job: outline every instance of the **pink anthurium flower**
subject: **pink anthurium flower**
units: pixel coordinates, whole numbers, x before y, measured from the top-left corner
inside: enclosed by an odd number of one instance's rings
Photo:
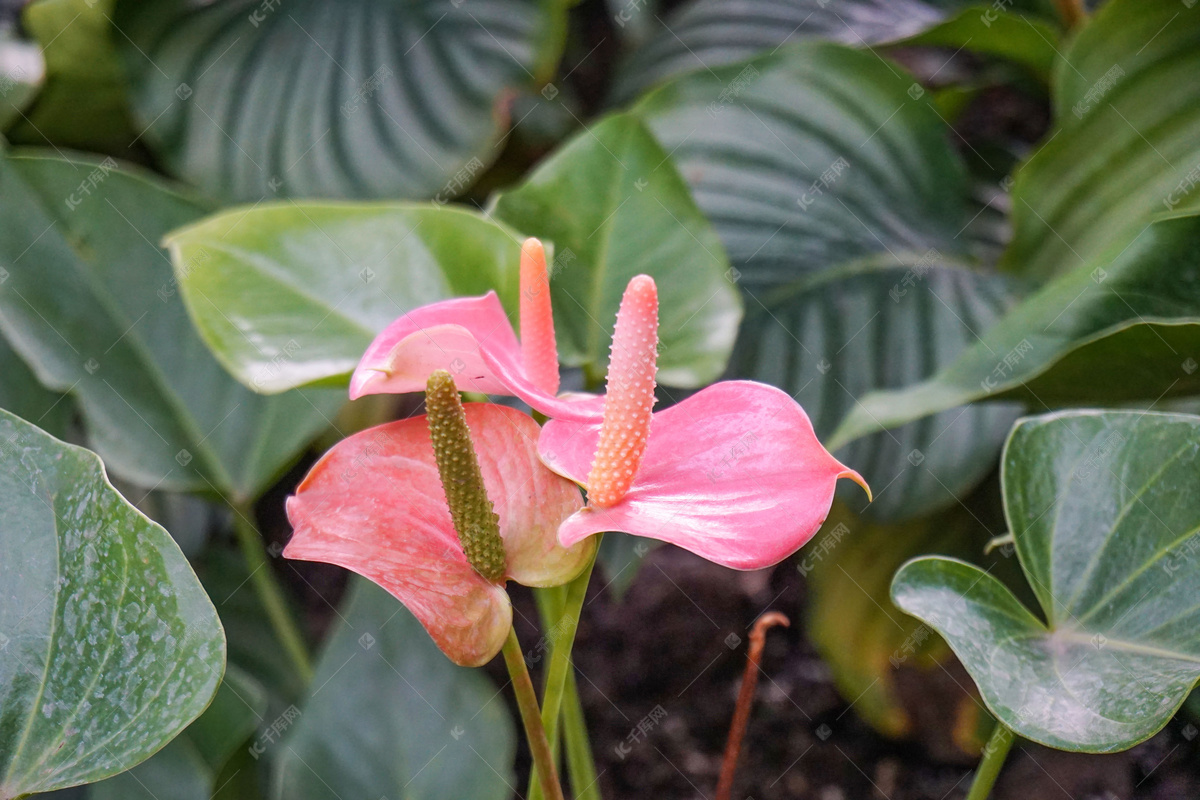
[[[558,396],[559,368],[544,249],[540,241],[531,237],[522,244],[520,271],[520,324],[522,337],[519,342],[495,291],[479,297],[456,298],[423,306],[398,318],[374,339],[351,377],[350,399],[369,394],[423,392],[428,375],[439,369],[450,370],[461,390],[487,394],[516,396],[543,414],[582,421],[601,419],[603,398],[581,394]]]
[[[561,547],[555,539],[559,524],[584,504],[577,486],[545,469],[535,452],[539,428],[533,418],[513,409],[483,402],[462,406],[484,486],[497,519],[501,543],[489,553],[499,562],[492,578],[486,578],[456,530],[431,441],[431,427],[425,415],[386,424],[358,433],[337,444],[318,461],[287,503],[287,512],[295,533],[283,553],[287,558],[334,563],[361,574],[388,590],[410,610],[449,659],[463,666],[483,665],[499,652],[511,627],[512,607],[504,586],[506,578],[531,586],[561,585],[578,574],[593,557],[594,546]],[[455,405],[458,394],[446,376]]]
[[[562,546],[570,547],[599,532],[619,531],[672,543],[719,564],[739,569],[757,569],[775,564],[800,548],[817,532],[829,512],[837,480],[846,476],[870,491],[859,474],[838,462],[818,441],[806,413],[787,393],[768,385],[747,381],[720,382],[661,412],[653,413],[657,340],[657,292],[653,279],[643,275],[632,279],[621,302],[614,334],[603,417],[601,423],[552,418],[543,428],[538,450],[546,466],[588,488],[588,505],[565,520],[557,533]]]

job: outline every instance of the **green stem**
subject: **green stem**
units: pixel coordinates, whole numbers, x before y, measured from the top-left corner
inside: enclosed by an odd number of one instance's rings
[[[550,587],[534,588],[533,592],[538,608],[542,631],[550,631],[562,616],[567,594],[567,585]],[[541,790],[532,774],[528,794],[529,800],[540,800]],[[557,765],[559,763],[560,737],[550,738],[551,751]],[[543,677],[541,690],[543,699],[547,694],[549,685],[550,673],[548,668],[543,671]],[[544,726],[546,721],[545,709],[543,707],[543,720]]]
[[[577,689],[574,672],[568,674],[568,680],[562,712],[567,764],[574,796],[578,800],[601,800],[595,763],[586,727],[582,706]]]
[[[251,503],[233,505],[235,532],[253,585],[275,634],[291,658],[297,671],[306,684],[313,678],[313,668],[306,644],[297,624],[287,607],[283,591],[276,578],[271,566],[259,532],[254,522],[254,509]]]
[[[543,724],[534,688],[514,629],[510,627],[502,652],[511,678],[517,702],[523,722],[535,769],[539,775],[541,788],[545,796],[551,800],[564,800],[554,760]]]
[[[595,562],[594,556],[582,573],[564,587],[558,587],[543,594],[539,590],[539,609],[541,613],[544,633],[550,646],[550,657],[547,670],[542,705],[542,721],[557,757],[559,737],[559,720],[569,676],[572,669],[571,654],[586,593]],[[537,787],[537,772],[531,776],[529,800],[541,800]]]
[[[998,720],[996,725],[983,751],[983,755],[977,770],[966,800],[986,800],[989,795],[1010,750],[1017,736]]]

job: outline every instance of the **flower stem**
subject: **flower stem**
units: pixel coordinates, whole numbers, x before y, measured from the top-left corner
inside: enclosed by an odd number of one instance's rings
[[[276,636],[289,655],[298,673],[306,684],[313,678],[313,668],[306,644],[298,626],[287,606],[283,591],[276,578],[271,566],[259,532],[254,521],[255,512],[252,503],[238,503],[233,505],[235,531],[246,566],[250,573],[250,580],[265,611]]]
[[[564,587],[555,587],[549,590],[537,590],[544,634],[549,639],[550,653],[542,704],[542,721],[555,756],[558,751],[559,718],[572,667],[571,654],[586,592],[595,563],[594,557],[580,575]],[[532,775],[529,794],[530,800],[541,800],[537,788],[536,768]],[[577,780],[572,772],[573,787]]]
[[[1009,728],[998,721],[984,749],[982,757],[966,800],[984,800],[988,797],[1009,752],[1017,737]]]
[[[731,800],[733,783],[742,742],[747,728],[753,703],[766,632],[770,628],[777,625],[790,626],[790,621],[783,613],[770,611],[760,616],[755,623],[751,632],[749,650],[742,683],[740,688],[727,742],[715,797],[719,800]]]
[[[567,764],[574,796],[578,800],[601,800],[598,777],[574,674],[570,672],[567,678],[567,685],[562,713]]]
[[[538,773],[543,794],[550,800],[564,800],[554,759],[542,720],[535,691],[514,629],[510,627],[502,652],[511,678],[517,702],[523,722],[535,769]]]

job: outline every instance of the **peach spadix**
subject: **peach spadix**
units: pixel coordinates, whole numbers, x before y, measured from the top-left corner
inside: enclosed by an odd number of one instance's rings
[[[350,399],[369,394],[423,391],[427,377],[437,369],[451,369],[462,390],[487,394],[516,396],[546,415],[578,420],[599,420],[603,400],[590,395],[557,395],[559,384],[557,351],[544,249],[540,241],[531,237],[522,244],[520,271],[520,343],[495,292],[476,297],[457,298],[422,306],[398,318],[373,340],[351,378]]]
[[[583,505],[578,487],[546,469],[536,457],[537,423],[514,409],[483,403],[461,404],[451,375],[439,370],[427,380],[427,417],[416,417],[375,427],[341,441],[322,457],[286,504],[295,533],[283,553],[290,558],[337,564],[367,577],[392,593],[412,612],[447,656],[462,666],[486,664],[501,649],[511,627],[512,607],[504,588],[506,578],[531,586],[557,586],[575,577],[593,557],[594,545],[560,547],[555,534],[560,523]]]
[[[548,467],[588,488],[588,506],[570,516],[559,529],[559,543],[570,547],[597,533],[614,530],[670,542],[720,564],[739,569],[755,569],[778,563],[811,539],[828,514],[838,478],[849,477],[870,491],[859,474],[842,465],[819,443],[805,411],[787,394],[771,386],[749,381],[719,382],[663,411],[653,413],[657,340],[657,299],[654,281],[646,275],[633,278],[622,300],[614,335],[602,422],[551,419],[543,428],[538,451]]]

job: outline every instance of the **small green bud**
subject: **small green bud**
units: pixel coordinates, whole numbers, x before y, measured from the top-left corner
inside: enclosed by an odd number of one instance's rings
[[[455,528],[468,561],[480,576],[494,583],[503,583],[506,575],[506,561],[504,545],[499,532],[498,516],[487,494],[457,388],[450,374],[442,369],[430,375],[427,383],[426,400],[428,425],[439,474]]]

